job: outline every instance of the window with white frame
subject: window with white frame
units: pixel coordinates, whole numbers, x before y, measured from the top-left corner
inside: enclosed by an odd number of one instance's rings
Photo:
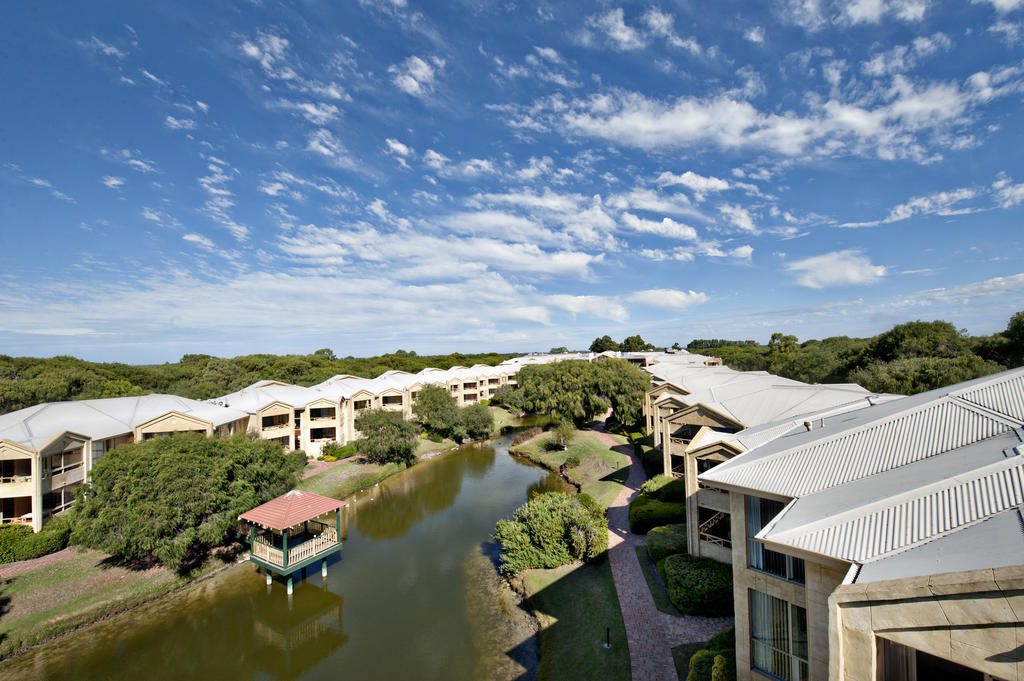
[[[805,582],[804,560],[768,549],[755,537],[771,520],[783,510],[785,505],[783,502],[747,495],[746,500],[746,515],[748,562],[749,567],[801,584]]]
[[[751,668],[785,681],[805,681],[808,677],[808,647],[806,609],[773,596],[751,589],[749,593],[750,606]]]

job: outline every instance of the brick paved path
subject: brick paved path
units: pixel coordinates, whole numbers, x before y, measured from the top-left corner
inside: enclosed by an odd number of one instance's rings
[[[646,538],[629,532],[628,504],[646,478],[641,464],[629,445],[621,446],[603,432],[603,422],[596,426],[597,435],[605,444],[630,457],[631,463],[628,479],[607,513],[609,524],[609,558],[624,620],[631,663],[631,674],[633,681],[678,681],[670,648],[685,643],[705,641],[718,632],[730,628],[733,622],[732,618],[715,618],[675,616],[658,611],[637,558],[635,547],[645,545]]]

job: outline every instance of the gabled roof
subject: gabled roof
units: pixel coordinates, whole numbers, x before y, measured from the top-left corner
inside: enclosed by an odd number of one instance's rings
[[[174,411],[209,422],[215,427],[244,418],[248,415],[240,410],[218,406],[210,403],[167,394],[153,394],[144,396],[113,398],[46,403],[0,415],[0,439],[7,439],[38,449],[66,431],[78,433],[95,440],[132,433],[136,427],[166,413]]]
[[[792,497],[785,509],[756,536],[770,546],[834,558],[862,566],[856,580],[876,580],[1004,565],[1003,549],[1015,559],[1024,556],[1024,531],[1019,510],[1024,504],[1024,367],[936,390],[814,420],[811,431],[801,425],[700,475],[701,480],[746,492]],[[950,559],[938,569],[935,563],[944,555]]]
[[[244,520],[263,527],[282,531],[346,506],[346,502],[315,494],[307,491],[292,490],[240,515],[238,520]]]

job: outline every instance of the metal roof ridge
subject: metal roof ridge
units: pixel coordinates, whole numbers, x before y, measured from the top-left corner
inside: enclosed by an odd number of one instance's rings
[[[979,467],[908,489],[900,493],[879,499],[841,511],[783,531],[769,539],[779,543],[793,535],[802,536],[830,527],[834,527],[861,517],[865,517],[889,508],[893,508],[913,499],[922,498],[941,490],[962,487],[975,481],[1015,467],[1024,469],[1024,458],[1010,457],[997,460]],[[942,534],[950,534],[958,528],[968,526],[976,521],[971,521],[954,527]],[[760,539],[768,528],[773,528],[775,524],[774,520],[755,536]],[[889,552],[890,553],[921,543],[927,540],[921,540]],[[844,484],[814,493],[831,492],[849,483]],[[799,501],[799,497],[789,503],[784,511]],[[991,517],[994,513],[981,517],[981,520]],[[784,513],[780,513],[775,519],[781,519]],[[873,475],[885,475],[885,471]],[[1001,509],[998,513],[1008,509]]]

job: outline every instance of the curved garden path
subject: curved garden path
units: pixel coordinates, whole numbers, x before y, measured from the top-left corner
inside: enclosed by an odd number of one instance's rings
[[[713,635],[732,626],[733,618],[722,618],[675,616],[660,612],[655,605],[636,554],[636,547],[645,545],[646,537],[629,532],[628,505],[646,479],[642,465],[631,446],[620,446],[604,432],[604,420],[593,428],[605,444],[630,457],[631,462],[628,479],[607,512],[609,527],[609,559],[624,621],[631,664],[632,681],[677,681],[677,675],[670,649],[680,644],[706,641]]]

